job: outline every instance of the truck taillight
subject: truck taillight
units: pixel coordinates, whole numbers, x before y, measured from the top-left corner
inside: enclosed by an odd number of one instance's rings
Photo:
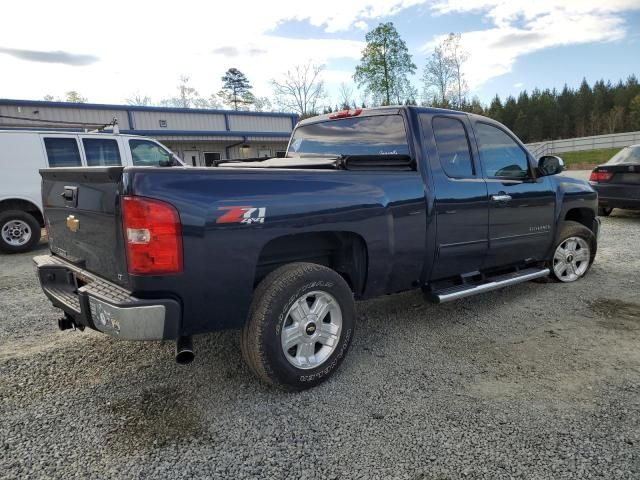
[[[123,196],[122,201],[122,217],[128,268],[128,273],[138,275],[178,273],[182,271],[182,249],[181,226],[178,213],[173,206],[165,202],[144,197],[130,196]]]
[[[594,182],[606,182],[610,180],[614,176],[613,172],[603,171],[599,171],[595,170],[593,171],[592,171],[590,176],[589,181]]]

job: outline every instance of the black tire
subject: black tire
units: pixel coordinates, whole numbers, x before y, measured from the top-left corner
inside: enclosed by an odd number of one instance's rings
[[[6,211],[0,212],[0,251],[11,254],[12,253],[19,253],[26,252],[33,249],[39,242],[41,237],[41,228],[39,223],[34,216],[24,211],[16,210],[8,210]],[[4,238],[3,229],[8,223],[15,221],[24,222],[30,230],[30,237],[26,242],[20,245],[15,245],[10,243]]]
[[[326,380],[339,366],[343,360],[353,337],[355,325],[355,308],[353,295],[347,283],[338,273],[324,266],[308,263],[293,263],[279,268],[272,272],[260,283],[255,291],[248,318],[241,333],[241,349],[245,361],[254,374],[267,383],[283,389],[293,391],[306,389],[317,385]],[[316,291],[326,292],[335,299],[341,311],[342,325],[335,349],[317,368],[308,369],[296,368],[285,356],[280,337],[290,308],[303,295]]]
[[[566,240],[572,237],[579,237],[585,240],[589,247],[589,261],[586,270],[580,275],[578,279],[583,277],[587,274],[591,267],[595,258],[597,251],[597,241],[593,232],[588,228],[578,222],[570,221],[565,221],[560,228],[560,232],[554,246],[551,258],[548,266],[551,272],[551,278],[560,282],[567,281],[561,279],[556,273],[554,269],[554,261],[553,257],[559,245],[560,245]]]
[[[598,216],[608,217],[612,212],[613,210],[613,208],[607,207],[599,207],[598,210]]]

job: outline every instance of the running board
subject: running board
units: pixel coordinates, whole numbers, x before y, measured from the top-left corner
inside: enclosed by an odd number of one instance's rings
[[[547,268],[528,268],[511,273],[505,274],[490,278],[486,282],[478,284],[473,284],[459,285],[429,292],[431,299],[438,303],[444,303],[478,294],[495,290],[500,288],[525,282],[538,278],[548,276],[551,271]]]

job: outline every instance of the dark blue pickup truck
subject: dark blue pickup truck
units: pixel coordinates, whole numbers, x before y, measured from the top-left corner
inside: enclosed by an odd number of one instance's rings
[[[588,183],[556,174],[564,169],[559,157],[543,157],[537,162],[519,140],[501,124],[481,116],[445,110],[407,107],[387,107],[339,112],[302,121],[293,132],[285,158],[222,163],[218,168],[167,167],[56,168],[42,170],[44,207],[52,254],[34,257],[43,291],[54,305],[64,310],[60,328],[92,328],[124,340],[177,340],[177,361],[186,363],[192,359],[191,336],[228,328],[241,328],[241,350],[250,369],[264,381],[288,389],[302,389],[320,383],[335,371],[347,352],[355,330],[354,300],[420,288],[435,302],[443,302],[550,275],[561,283],[575,281],[587,272],[596,254],[598,229],[597,195]]]

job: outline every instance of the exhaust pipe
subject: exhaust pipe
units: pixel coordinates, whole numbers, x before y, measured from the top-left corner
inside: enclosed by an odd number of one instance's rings
[[[185,365],[191,363],[194,359],[192,340],[192,336],[179,336],[176,342],[176,352],[175,359],[178,364]]]

